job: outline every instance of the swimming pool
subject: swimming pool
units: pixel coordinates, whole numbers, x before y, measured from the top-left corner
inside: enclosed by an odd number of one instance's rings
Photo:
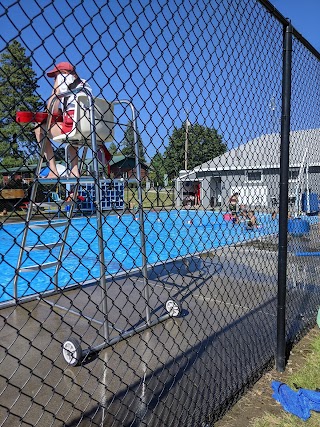
[[[197,253],[255,238],[261,236],[278,232],[278,221],[272,221],[270,215],[259,215],[258,220],[261,225],[259,229],[247,231],[244,224],[235,225],[223,219],[223,215],[219,213],[190,210],[151,212],[145,214],[145,226],[147,262],[151,264]],[[65,287],[76,283],[93,280],[99,276],[98,244],[96,228],[96,218],[87,218],[83,217],[74,219],[70,228],[62,266],[59,272],[59,287]],[[140,240],[139,221],[132,214],[124,214],[119,217],[115,215],[110,215],[104,218],[103,232],[105,243],[106,274],[110,275],[125,271],[129,271],[142,265],[142,260],[140,248]],[[1,245],[1,270],[0,303],[13,299],[13,280],[24,223],[3,225],[0,231]],[[54,289],[53,278],[54,268],[41,271],[21,273],[18,283],[18,298],[49,290]],[[31,229],[28,234],[28,244],[51,243],[59,239],[59,234],[64,230],[58,229]],[[59,247],[50,251],[33,251],[24,259],[22,267],[53,261],[58,255]]]

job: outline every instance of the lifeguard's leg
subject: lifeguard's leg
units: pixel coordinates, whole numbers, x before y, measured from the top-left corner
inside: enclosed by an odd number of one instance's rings
[[[69,154],[71,162],[71,172],[70,176],[73,177],[79,178],[80,177],[78,165],[79,160],[78,155],[77,149],[71,146],[70,144],[69,149]]]
[[[47,134],[46,128],[40,126],[35,129],[35,135],[38,143],[41,145],[44,139],[45,139],[45,145],[44,154],[48,162],[48,166],[50,170],[50,172],[47,177],[50,178],[54,178],[58,176],[58,173],[52,147],[51,142],[47,136],[46,134]]]
[[[77,150],[72,146],[71,142],[68,150],[71,163],[71,172],[70,176],[72,177],[76,177],[76,178],[80,177],[78,166],[78,155]],[[62,134],[62,130],[60,125],[58,124],[54,124],[50,129],[50,137],[54,138],[55,137]]]

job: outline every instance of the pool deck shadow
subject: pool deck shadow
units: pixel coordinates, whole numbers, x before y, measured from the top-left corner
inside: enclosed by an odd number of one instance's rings
[[[214,413],[234,395],[242,384],[247,383],[256,373],[257,368],[268,364],[273,356],[276,336],[277,254],[275,250],[257,248],[250,244],[219,248],[214,251],[156,265],[149,269],[147,279],[138,271],[107,278],[108,323],[123,331],[145,323],[145,285],[147,281],[150,295],[149,304],[153,320],[165,314],[165,302],[172,297],[182,303],[181,317],[170,318],[101,351],[89,363],[73,368],[67,365],[62,356],[62,343],[70,337],[77,337],[84,349],[104,343],[103,323],[105,319],[101,304],[105,296],[98,283],[64,291],[15,306],[0,309],[0,339],[2,352],[0,368],[0,424],[15,427],[24,423],[56,426],[91,425],[138,426],[142,421],[151,425],[168,425],[180,415],[182,425],[200,425],[202,400],[207,399]],[[288,333],[293,336],[305,320],[302,315],[310,312],[311,301],[309,284],[296,284],[288,293]],[[198,414],[199,419],[186,418],[186,404],[190,414]],[[120,333],[110,328],[111,338]],[[318,288],[314,286],[312,292],[318,296]],[[198,384],[202,385],[200,394]],[[11,408],[8,415],[6,408]]]

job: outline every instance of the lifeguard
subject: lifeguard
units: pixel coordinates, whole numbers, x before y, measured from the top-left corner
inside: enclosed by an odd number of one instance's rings
[[[66,97],[62,94],[82,87],[92,92],[91,88],[85,80],[79,78],[73,65],[68,62],[61,62],[48,72],[47,76],[54,79],[54,83],[52,93],[48,101],[47,108],[49,110],[52,103],[52,107],[50,113],[55,114],[63,114],[63,119],[62,123],[52,122],[49,117],[48,121],[35,129],[36,138],[39,144],[45,139],[45,149],[44,153],[47,160],[50,172],[46,178],[56,178],[59,176],[50,139],[62,134],[67,133],[71,131],[74,123],[73,119],[75,104],[76,94]],[[71,163],[71,177],[79,177],[78,160],[78,155],[77,151],[74,147],[70,147],[69,151]]]

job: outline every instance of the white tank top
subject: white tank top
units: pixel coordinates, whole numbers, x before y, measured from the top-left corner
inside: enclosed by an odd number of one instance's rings
[[[58,80],[58,86],[60,94],[63,95],[63,93],[70,91],[69,86],[69,85],[75,81],[75,76],[74,76],[70,74],[61,74],[57,76]],[[78,92],[77,94],[71,95],[65,98],[61,97],[62,108],[63,111],[74,110],[75,108],[75,100],[77,95],[80,94],[86,94],[83,92]],[[81,82],[77,85],[75,89],[78,89],[79,87],[83,87],[89,91],[92,95],[92,90],[90,86],[85,80],[81,79]]]

